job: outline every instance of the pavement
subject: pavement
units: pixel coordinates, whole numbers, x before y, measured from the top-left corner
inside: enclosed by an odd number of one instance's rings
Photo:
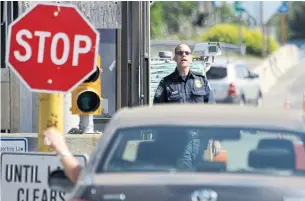
[[[261,59],[253,58],[245,58],[240,60],[244,61],[248,66],[250,70],[251,69],[261,64],[262,60]]]

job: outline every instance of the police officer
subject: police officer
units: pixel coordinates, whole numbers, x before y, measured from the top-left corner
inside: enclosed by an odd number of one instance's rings
[[[161,80],[157,89],[155,93],[153,102],[154,104],[165,103],[216,103],[212,92],[209,84],[205,76],[199,73],[190,70],[190,65],[192,61],[192,57],[191,50],[189,46],[185,44],[179,44],[175,49],[175,54],[174,59],[177,64],[175,71]],[[201,154],[207,146],[208,142],[207,140],[201,140],[191,135],[190,138],[186,144],[186,147],[181,158],[178,162],[178,167],[182,169],[191,169],[195,168],[196,164],[200,159]]]
[[[187,103],[185,102],[194,103],[216,103],[212,92],[207,80],[205,76],[200,73],[194,72],[190,70],[190,65],[192,61],[191,49],[188,45],[184,44],[179,44],[175,49],[175,54],[174,59],[177,64],[175,71],[161,80],[157,89],[155,93],[153,102],[154,104],[163,103]]]

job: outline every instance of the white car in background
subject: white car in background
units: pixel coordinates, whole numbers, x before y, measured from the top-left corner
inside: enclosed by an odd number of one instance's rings
[[[228,61],[226,60],[220,61],[219,60],[213,63],[211,67],[206,73],[207,78],[209,82],[214,93],[215,98],[217,103],[221,103],[238,104],[242,105],[247,104],[252,104],[260,106],[262,102],[262,92],[261,92],[259,76],[253,73],[248,70],[248,65],[240,61]]]

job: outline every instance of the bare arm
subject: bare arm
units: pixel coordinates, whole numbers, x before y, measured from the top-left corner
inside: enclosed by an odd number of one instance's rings
[[[81,171],[81,167],[78,160],[73,156],[68,147],[65,141],[64,136],[57,132],[55,128],[48,128],[44,133],[44,134],[48,139],[50,143],[50,145],[56,152],[60,157],[62,164],[63,164],[65,173],[70,180],[74,183],[76,183]]]
[[[70,180],[74,183],[76,183],[80,174],[82,168],[81,167],[77,159],[72,155],[70,156],[62,156],[61,159],[62,165],[63,163],[65,173]]]

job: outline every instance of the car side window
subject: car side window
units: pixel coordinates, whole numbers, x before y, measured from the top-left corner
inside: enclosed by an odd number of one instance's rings
[[[249,70],[249,75],[251,78],[255,78],[259,77],[259,75],[251,72]]]
[[[237,77],[241,79],[243,79],[249,77],[249,72],[246,65],[241,64],[237,64],[239,65],[236,65],[235,70],[236,68]]]

